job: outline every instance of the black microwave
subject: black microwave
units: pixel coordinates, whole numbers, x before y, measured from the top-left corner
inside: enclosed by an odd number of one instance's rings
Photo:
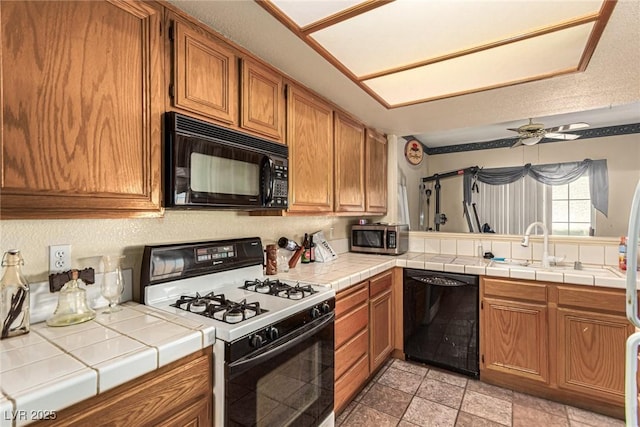
[[[167,112],[165,116],[165,158],[164,199],[166,208],[205,208],[247,210],[277,209],[282,210],[288,208],[288,147],[283,145],[219,126],[174,112]]]

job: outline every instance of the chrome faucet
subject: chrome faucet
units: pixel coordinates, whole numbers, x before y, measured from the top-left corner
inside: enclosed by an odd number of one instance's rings
[[[542,230],[544,239],[543,244],[542,267],[546,268],[550,267],[550,259],[548,249],[548,230],[544,223],[540,222],[532,222],[527,228],[521,242],[521,246],[525,247],[529,247],[529,239],[531,232],[535,226],[539,226]]]

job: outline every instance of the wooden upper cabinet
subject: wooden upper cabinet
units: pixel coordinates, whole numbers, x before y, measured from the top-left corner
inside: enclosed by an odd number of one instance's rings
[[[173,42],[172,51],[172,89],[170,93],[173,107],[229,124],[238,125],[238,86],[237,59],[234,52],[228,47],[201,28],[182,21],[173,14],[169,14],[170,25],[169,38]]]
[[[161,128],[163,68],[161,28],[163,9],[156,3],[89,1],[31,2],[0,2],[1,28],[1,91],[2,103],[0,144],[1,148],[1,218],[46,218],[156,216],[161,215]]]
[[[336,112],[334,128],[335,166],[335,212],[364,212],[365,206],[364,182],[365,178],[364,169],[365,149],[364,126],[340,113]]]
[[[387,141],[385,135],[370,129],[367,130],[365,149],[365,169],[366,173],[365,186],[366,190],[365,199],[367,212],[376,213],[387,213]]]
[[[240,127],[255,132],[284,143],[283,133],[285,118],[285,102],[282,76],[259,64],[244,57],[241,64],[241,108]]]
[[[299,212],[316,213],[333,211],[333,111],[330,106],[308,92],[290,84],[287,89],[287,143],[289,147],[289,212]]]

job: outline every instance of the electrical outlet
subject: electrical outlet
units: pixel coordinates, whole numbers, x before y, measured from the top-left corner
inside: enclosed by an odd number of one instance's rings
[[[49,252],[50,258],[49,267],[50,273],[57,273],[71,269],[71,245],[67,244],[65,245],[52,245]]]

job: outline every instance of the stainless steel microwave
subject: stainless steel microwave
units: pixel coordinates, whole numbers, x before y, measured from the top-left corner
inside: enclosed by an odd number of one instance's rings
[[[398,255],[407,252],[408,248],[408,225],[404,224],[395,224],[373,223],[375,224],[353,225],[351,231],[350,251],[355,252],[374,253],[381,254]]]
[[[205,208],[242,210],[283,209],[288,208],[288,147],[283,145],[219,126],[174,112],[165,113],[165,166],[164,192],[165,208]]]

